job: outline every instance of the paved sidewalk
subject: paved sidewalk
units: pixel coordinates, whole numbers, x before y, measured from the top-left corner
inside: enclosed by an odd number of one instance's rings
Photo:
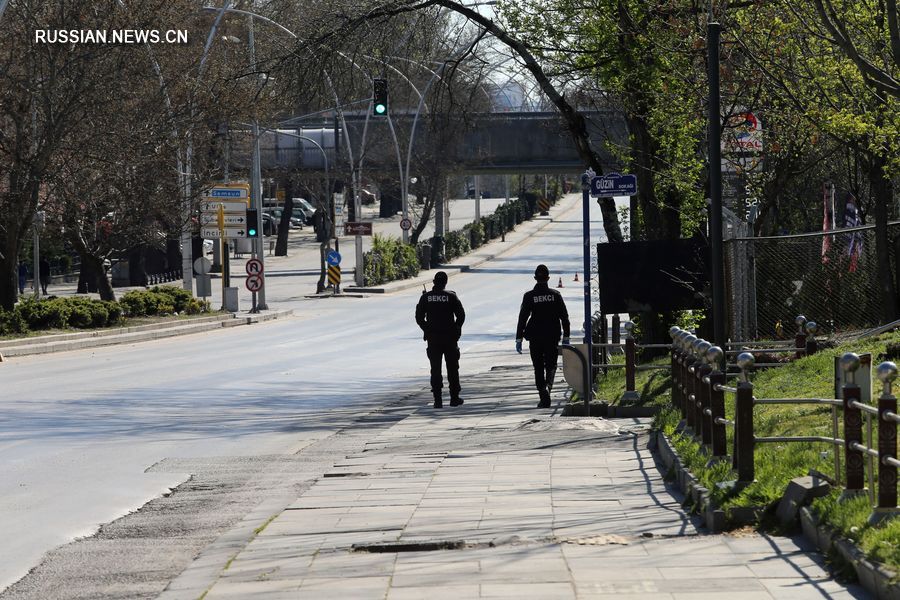
[[[275,515],[251,514],[242,525],[207,548],[187,570],[169,586],[160,598],[337,598],[440,599],[491,598],[741,599],[867,598],[861,588],[837,584],[823,567],[825,559],[797,539],[752,534],[706,536],[683,510],[647,450],[648,422],[635,420],[568,419],[557,417],[561,393],[553,410],[536,411],[529,369],[500,367],[467,381],[465,406],[435,410],[427,406],[430,393],[422,390],[422,408],[372,438],[361,453],[335,458],[335,466],[285,510]]]

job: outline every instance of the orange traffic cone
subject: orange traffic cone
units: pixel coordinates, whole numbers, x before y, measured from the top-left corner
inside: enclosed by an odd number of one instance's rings
[[[558,283],[557,288],[563,288],[564,286],[561,277],[559,277],[559,279]]]
[[[575,276],[573,281],[575,282],[579,282],[578,271],[577,273],[576,271]]]

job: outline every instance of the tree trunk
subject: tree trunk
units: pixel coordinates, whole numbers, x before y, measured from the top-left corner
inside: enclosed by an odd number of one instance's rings
[[[326,267],[326,258],[327,242],[322,242],[320,245],[320,271],[319,278],[317,282],[317,286],[316,293],[322,293],[325,289]],[[362,268],[361,264],[359,268]]]
[[[424,197],[422,212],[419,222],[415,224],[410,237],[410,243],[414,246],[416,246],[422,233],[427,226],[431,217],[432,212],[434,209],[437,190],[433,189],[429,186],[428,190],[428,195]],[[416,198],[422,198],[421,191]]]
[[[893,195],[893,187],[891,179],[886,175],[886,160],[881,157],[873,157],[868,163],[868,175],[874,202],[873,210],[875,221],[875,237],[877,265],[877,274],[882,311],[882,318],[886,324],[897,319],[897,303],[896,288],[893,280],[890,262],[890,247],[888,237],[887,226],[889,215],[889,208]]]
[[[13,237],[5,239],[6,243],[0,252],[0,308],[7,310],[13,310],[18,296],[18,263],[17,258],[18,254]]]
[[[109,278],[108,274],[104,268],[103,259],[99,257],[93,256],[89,259],[95,261],[94,270],[97,275],[97,287],[100,295],[100,299],[106,301],[116,301],[116,297]]]
[[[285,201],[281,218],[278,224],[277,239],[275,249],[275,256],[287,256],[288,235],[293,207],[293,202],[292,198],[293,192],[293,180],[288,176],[285,182]]]

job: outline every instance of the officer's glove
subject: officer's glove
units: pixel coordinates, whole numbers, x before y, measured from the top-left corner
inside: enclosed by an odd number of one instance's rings
[[[516,340],[515,346],[517,353],[521,354],[522,352],[522,339],[516,339]]]
[[[570,345],[570,339],[566,337],[567,338],[563,338],[561,342],[561,345]]]

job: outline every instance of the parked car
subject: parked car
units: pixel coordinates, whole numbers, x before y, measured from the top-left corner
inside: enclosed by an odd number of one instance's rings
[[[284,208],[279,207],[273,208],[264,209],[264,214],[268,214],[276,221],[276,228],[282,217],[283,209]],[[304,223],[302,219],[295,216],[290,217],[290,228],[302,228]]]
[[[277,224],[271,215],[265,212],[263,212],[261,216],[262,220],[262,227],[263,235],[266,236],[275,235],[277,231]]]
[[[312,225],[312,219],[315,209],[310,202],[303,198],[293,198],[293,213],[295,217],[302,218],[304,223],[308,225]]]

